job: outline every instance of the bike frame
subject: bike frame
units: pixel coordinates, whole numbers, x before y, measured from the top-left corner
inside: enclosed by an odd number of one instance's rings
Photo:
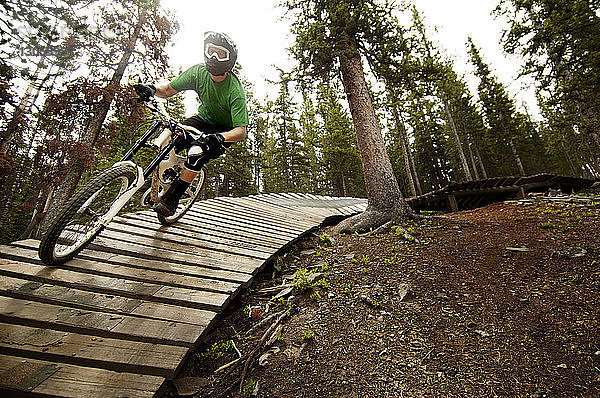
[[[133,196],[136,193],[140,190],[156,168],[169,154],[174,149],[176,139],[183,135],[185,128],[175,120],[167,116],[158,109],[158,107],[145,104],[159,119],[139,138],[125,155],[116,163],[112,166],[124,165],[128,166],[136,170],[136,180],[126,191],[122,192],[106,214],[99,219],[99,224],[104,227],[109,224],[112,220]],[[170,130],[170,135],[169,142],[161,148],[162,142],[155,146],[160,148],[159,152],[144,170],[132,160],[139,150],[145,147],[149,147],[148,140],[159,132],[159,131]],[[95,199],[95,194],[81,207],[84,208]]]

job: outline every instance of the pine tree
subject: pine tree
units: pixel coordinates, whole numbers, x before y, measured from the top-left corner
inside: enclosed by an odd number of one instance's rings
[[[350,119],[339,100],[333,87],[324,83],[319,89],[317,111],[322,121],[323,132],[320,139],[320,145],[322,153],[322,165],[329,188],[329,193],[336,196],[364,196],[364,180],[357,146]]]
[[[492,75],[488,65],[484,63],[479,51],[470,37],[469,39],[469,52],[471,56],[471,60],[476,69],[475,74],[480,80],[478,89],[480,101],[485,112],[485,117],[490,130],[491,138],[498,157],[496,160],[497,165],[505,164],[506,155],[511,154],[513,161],[508,163],[514,165],[506,171],[515,171],[524,177],[525,173],[519,146],[519,126],[515,106],[509,97],[503,85],[497,81],[497,78]],[[499,166],[499,169],[505,170],[503,167]]]
[[[565,150],[547,147],[554,154],[564,152],[559,158],[567,159],[570,171],[578,175],[582,169],[594,176],[600,154],[600,70],[600,18],[599,14],[600,6],[597,1],[577,0],[502,0],[496,10],[497,14],[506,17],[509,26],[503,37],[504,48],[508,53],[522,55],[525,61],[521,73],[535,77],[540,107],[546,109],[547,123],[542,127],[543,138],[554,143],[560,143],[559,148],[568,141],[570,146]]]
[[[396,24],[390,7],[381,6],[377,1],[333,0],[320,1],[314,0],[288,0],[284,4],[294,18],[293,31],[296,35],[296,42],[293,51],[294,55],[300,62],[302,68],[315,76],[322,76],[325,80],[336,71],[341,72],[341,78],[348,101],[355,130],[363,168],[366,189],[369,205],[364,213],[349,219],[338,225],[337,232],[352,231],[384,225],[388,228],[392,223],[407,218],[412,212],[402,196],[386,151],[379,123],[376,116],[367,83],[360,55],[370,56],[372,48],[380,47],[382,42],[389,43]]]
[[[305,186],[306,184],[306,192],[311,193],[324,193],[325,185],[325,180],[324,169],[322,166],[322,158],[320,138],[320,134],[321,130],[317,118],[317,112],[315,108],[314,103],[307,91],[303,91],[303,100],[300,111],[299,122],[299,127],[308,163],[308,167],[309,173],[306,177]]]
[[[103,43],[94,42],[88,46],[89,56],[88,65],[91,69],[92,75],[100,78],[96,84],[99,89],[96,94],[96,100],[86,114],[90,116],[80,125],[86,128],[80,129],[81,135],[70,155],[78,153],[83,155],[70,156],[68,169],[60,181],[60,185],[54,190],[51,205],[46,213],[42,227],[42,231],[56,215],[64,202],[70,197],[76,188],[83,173],[93,162],[87,157],[93,154],[103,126],[127,68],[137,60],[142,65],[153,64],[158,71],[165,72],[167,59],[163,51],[175,27],[162,12],[158,0],[138,0],[134,3],[128,2],[125,7],[117,2],[101,10],[99,14],[111,29],[118,33],[122,32],[127,35],[124,41],[108,46]]]
[[[570,104],[572,112],[579,118],[576,123],[581,125],[583,131],[590,136],[600,150],[600,95],[598,95],[600,66],[600,17],[599,13],[600,5],[597,1],[579,0],[502,0],[497,9],[497,13],[508,17],[509,27],[504,36],[503,43],[507,52],[524,56],[526,61],[522,73],[536,76],[542,96],[547,98],[553,95],[561,102]]]
[[[279,95],[270,107],[270,141],[267,141],[265,156],[272,157],[266,161],[265,190],[272,192],[283,192],[306,191],[307,187],[306,183],[310,174],[308,157],[306,153],[305,146],[298,127],[297,112],[297,106],[294,101],[291,89],[291,79],[290,75],[280,70]]]

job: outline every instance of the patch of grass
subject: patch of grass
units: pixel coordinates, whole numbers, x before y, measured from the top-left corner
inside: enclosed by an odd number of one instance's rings
[[[302,340],[304,341],[308,341],[314,338],[314,333],[312,330],[308,329],[306,330],[304,330],[303,333]]]
[[[279,272],[284,268],[284,261],[281,257],[277,257],[273,264],[275,270]]]
[[[556,227],[556,225],[549,221],[547,222],[543,222],[539,224],[540,228],[547,229],[555,229]]]
[[[370,262],[369,256],[367,255],[363,255],[359,261],[359,264],[365,266]]]
[[[254,392],[256,388],[256,382],[252,379],[250,379],[246,385],[244,387],[242,391],[243,395],[247,397],[251,396]]]
[[[578,285],[582,283],[584,278],[584,276],[580,274],[579,274],[572,276],[571,281],[571,282]]]
[[[217,342],[210,347],[204,351],[196,354],[196,358],[201,361],[206,361],[215,360],[220,358],[224,356],[224,354],[233,349],[233,342],[230,340],[227,341]]]
[[[334,241],[333,240],[327,233],[323,233],[319,238],[319,242],[324,246],[333,246]]]
[[[309,278],[310,272],[305,268],[301,268],[296,271],[294,275],[294,280],[293,278],[292,284],[295,290],[302,292],[312,288],[314,285]]]
[[[395,252],[394,255],[390,258],[388,258],[384,259],[384,263],[386,266],[390,266],[394,264],[395,263],[397,258],[397,254]]]
[[[320,287],[324,289],[329,289],[329,283],[324,279],[315,280],[315,278],[311,276],[317,272],[313,271],[309,271],[305,268],[301,268],[296,271],[292,283],[293,288],[297,291],[302,293],[308,290],[314,289],[316,287]]]
[[[352,293],[352,285],[353,284],[349,283],[344,287],[344,294],[349,295]]]

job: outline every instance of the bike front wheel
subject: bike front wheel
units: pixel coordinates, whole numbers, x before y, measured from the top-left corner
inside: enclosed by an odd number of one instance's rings
[[[104,227],[109,220],[103,218],[110,211],[117,200],[124,192],[130,189],[135,178],[134,172],[128,166],[116,166],[105,171],[82,186],[64,206],[58,216],[54,219],[40,242],[39,253],[40,258],[46,265],[59,265],[71,259],[85,247]]]
[[[192,206],[196,200],[204,184],[206,175],[206,169],[202,168],[181,198],[177,209],[173,215],[166,217],[160,214],[157,216],[162,225],[171,225],[180,219],[188,210]]]

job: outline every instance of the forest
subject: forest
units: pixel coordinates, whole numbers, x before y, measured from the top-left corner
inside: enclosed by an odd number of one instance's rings
[[[278,95],[263,101],[253,94],[253,82],[244,77],[243,59],[236,69],[245,86],[250,117],[249,138],[229,148],[226,155],[210,164],[204,197],[241,196],[257,193],[299,192],[337,196],[366,197],[365,178],[348,99],[352,92],[344,75],[344,37],[361,59],[371,100],[394,175],[404,197],[419,195],[452,183],[501,176],[547,173],[600,179],[600,0],[499,0],[492,16],[505,25],[502,43],[505,53],[522,59],[521,75],[533,77],[542,119],[533,119],[494,72],[494,66],[486,59],[476,37],[470,37],[464,45],[478,84],[476,92],[470,92],[466,77],[457,72],[454,61],[432,37],[434,28],[415,4],[374,0],[310,1],[287,0],[280,5],[282,15],[291,20],[295,43],[289,50],[297,63],[291,70],[279,69],[279,79],[271,83]],[[112,1],[96,0],[7,0],[0,3],[0,203],[0,243],[37,236],[84,179],[118,160],[147,125],[145,109],[133,100],[133,83],[157,81],[180,72],[166,52],[180,26],[174,14],[157,0]],[[182,119],[186,117],[182,98],[176,97],[165,102],[170,115]]]

